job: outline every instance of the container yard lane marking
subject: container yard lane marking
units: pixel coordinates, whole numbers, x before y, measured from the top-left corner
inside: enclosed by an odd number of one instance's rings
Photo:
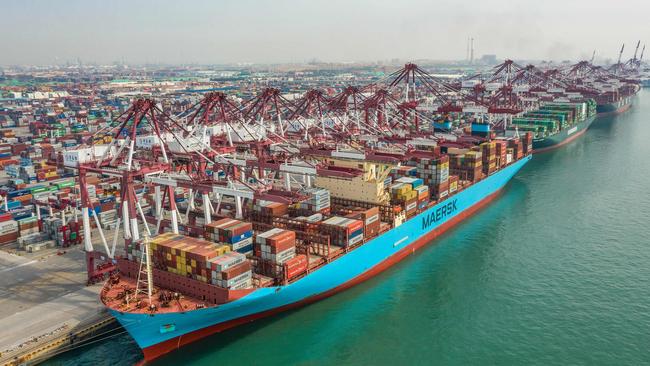
[[[13,270],[17,268],[33,264],[38,262],[37,260],[34,260],[24,263],[11,267],[0,270],[0,274],[1,273]]]
[[[410,237],[406,236],[404,237],[393,244],[393,247],[397,247],[398,246],[408,239]]]

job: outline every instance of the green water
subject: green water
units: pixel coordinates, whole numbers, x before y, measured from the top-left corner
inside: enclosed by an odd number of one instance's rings
[[[641,93],[631,110],[622,115],[597,119],[584,136],[557,151],[536,156],[507,187],[501,196],[488,207],[428,247],[376,277],[345,292],[312,305],[202,340],[154,363],[158,365],[388,365],[416,364],[459,365],[650,365],[650,124],[650,90]],[[48,365],[130,365],[142,358],[137,347],[126,335],[52,359]]]

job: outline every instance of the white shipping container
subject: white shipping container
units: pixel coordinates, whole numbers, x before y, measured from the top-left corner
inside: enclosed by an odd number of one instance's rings
[[[216,264],[215,268],[217,272],[222,272],[241,263],[243,263],[246,259],[245,255],[237,252],[229,252],[223,255],[207,260],[207,268],[212,268],[211,264],[214,263]]]
[[[278,264],[282,264],[288,260],[294,257],[295,257],[295,247],[286,250],[282,252],[275,254],[262,252],[262,259],[269,260]]]
[[[156,135],[147,135],[143,136],[137,136],[136,139],[135,146],[139,148],[147,149],[151,149],[153,146],[157,146],[160,145],[160,138]]]
[[[252,286],[252,278],[251,278],[234,285],[230,287],[230,290],[235,290],[251,288]]]
[[[93,147],[89,147],[65,151],[64,150],[63,155],[64,165],[70,167],[75,167],[79,164],[87,163],[94,160],[101,158],[109,149],[109,145],[94,145]],[[110,153],[105,157],[111,158],[115,155],[116,151],[115,146],[111,146]]]
[[[252,271],[248,271],[233,278],[228,280],[217,280],[215,281],[218,286],[222,287],[227,288],[238,285],[251,279],[252,277]]]
[[[364,237],[363,233],[358,235],[348,240],[348,246],[356,244],[362,241]]]
[[[268,238],[285,231],[279,228],[275,228],[260,234],[256,236],[256,242],[263,245],[266,244],[266,238]]]
[[[0,231],[7,230],[17,229],[18,227],[18,225],[17,221],[13,220],[7,220],[9,221],[0,222]]]
[[[252,237],[232,244],[232,250],[236,250],[247,246],[252,244],[253,242],[253,241]]]

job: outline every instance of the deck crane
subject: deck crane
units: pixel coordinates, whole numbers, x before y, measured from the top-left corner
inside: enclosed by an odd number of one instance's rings
[[[242,118],[247,121],[254,121],[264,126],[267,126],[269,130],[274,132],[278,135],[284,137],[287,133],[290,127],[287,122],[286,117],[292,112],[295,107],[290,101],[283,97],[279,89],[270,87],[264,89],[262,92],[253,98],[242,103],[241,110]]]
[[[638,61],[639,66],[639,68],[643,60],[644,53],[646,46],[644,43],[641,54]]]
[[[416,102],[418,106],[414,107],[422,110],[426,106],[422,105],[422,101],[426,100],[423,96],[429,96],[432,104],[428,109],[440,111],[459,111],[463,108],[457,104],[460,98],[461,91],[453,86],[434,77],[414,63],[407,63],[404,67],[388,76],[393,78],[388,86],[389,90],[403,84],[404,94],[403,102]],[[419,84],[421,88],[418,94],[417,87]]]
[[[356,131],[357,133],[361,131],[361,122],[359,114],[359,105],[365,98],[362,90],[359,86],[348,85],[340,92],[329,99],[328,108],[335,113],[338,112],[342,117],[342,123],[348,127],[348,130],[352,130],[347,123],[351,117],[356,125]]]
[[[638,53],[640,45],[640,40],[639,40],[635,49],[634,56],[625,63],[625,70],[629,73],[635,73],[640,68],[641,64],[641,60],[645,49],[645,44],[643,47],[640,58],[637,58]]]
[[[463,88],[462,83],[458,84],[447,83],[437,79],[413,64],[407,64],[404,68],[395,73],[396,77],[393,85],[400,81],[421,86],[420,94],[424,95],[423,91],[431,94],[434,101],[439,101],[432,109],[420,104],[414,108],[420,111],[431,110],[446,115],[453,113],[464,113],[472,115],[482,125],[486,115],[488,119],[488,124],[492,124],[492,114],[502,114],[505,108],[510,113],[515,111],[511,103],[505,106],[501,104],[509,93],[508,87],[501,90],[490,89],[490,84],[485,82],[488,78],[483,78],[471,88]],[[513,62],[509,60],[497,67],[497,70],[490,78],[498,77],[505,73],[512,74],[512,66]],[[403,109],[406,109],[407,105],[402,105]],[[481,77],[479,74],[474,77]],[[410,91],[414,87],[409,87]]]
[[[137,99],[117,120],[118,124],[110,128],[113,138],[109,145],[88,147],[89,158],[79,162],[78,166],[83,228],[89,281],[96,280],[99,275],[96,260],[98,256],[94,250],[91,238],[91,215],[95,223],[106,254],[112,260],[115,250],[110,250],[96,212],[93,208],[88,191],[87,174],[95,174],[120,178],[121,190],[120,199],[121,211],[113,238],[113,247],[117,241],[121,221],[123,228],[123,237],[126,245],[140,240],[140,231],[138,221],[139,216],[144,220],[144,214],[134,187],[136,181],[144,181],[145,176],[170,170],[170,162],[165,147],[165,142],[174,130],[183,131],[184,127],[173,122],[169,125],[163,122],[168,118],[152,99]],[[141,129],[150,131],[162,145],[162,158],[155,160],[151,157],[150,152],[140,148]],[[173,191],[170,189],[171,205],[174,210]],[[149,231],[148,225],[144,221],[145,229]],[[173,210],[171,216],[176,216]],[[178,232],[177,228],[173,231]]]
[[[311,138],[319,137],[314,130],[320,130],[321,138],[326,139],[328,135],[327,131],[330,127],[326,126],[325,109],[328,103],[328,98],[322,90],[316,89],[312,89],[303,94],[303,96],[294,103],[295,108],[289,116],[289,120],[298,122],[303,130],[303,139],[307,141]]]
[[[208,177],[191,169],[183,171],[177,169],[147,176],[146,181],[157,186],[182,187],[190,190],[190,205],[188,205],[188,214],[194,199],[193,193],[198,192],[203,198],[203,214],[207,223],[211,221],[212,214],[218,214],[222,205],[224,196],[234,198],[236,211],[235,216],[241,218],[243,214],[243,204],[245,199],[258,199],[288,203],[306,198],[299,195],[292,194],[291,187],[287,180],[286,192],[275,188],[265,172],[272,170],[286,173],[299,173],[315,175],[316,171],[306,164],[301,166],[285,163],[275,163],[274,157],[270,155],[270,147],[276,138],[283,141],[283,137],[271,131],[275,139],[262,139],[258,138],[250,142],[240,138],[235,142],[228,138],[236,149],[225,152],[215,151],[209,143],[220,143],[226,138],[222,135],[215,135],[210,142],[200,140],[201,148],[190,151],[170,151],[170,158],[173,164],[177,163],[179,158],[206,161],[205,169],[210,168],[213,172],[212,176]],[[222,114],[220,118],[206,119],[200,120],[204,125],[223,124],[239,123],[243,129],[247,130],[254,127],[270,128],[254,118],[254,114],[259,112],[253,112],[252,120],[245,120],[244,115],[253,109],[237,108],[233,104],[229,114]],[[244,104],[250,106],[260,106],[264,99],[269,100],[278,95],[268,88],[262,97]],[[158,215],[156,229],[160,227],[162,219]],[[195,120],[199,114],[193,111],[191,120]],[[212,203],[211,194],[216,200],[216,208]],[[200,103],[196,105],[208,106],[208,103]],[[219,177],[219,172],[225,174]]]
[[[623,73],[625,65],[621,63],[622,56],[624,49],[625,45],[624,42],[619,53],[617,63],[611,66],[608,70],[609,71],[615,75],[619,75]]]

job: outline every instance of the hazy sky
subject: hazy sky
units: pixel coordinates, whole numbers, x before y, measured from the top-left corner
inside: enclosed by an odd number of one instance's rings
[[[324,61],[368,61],[392,59],[465,59],[467,36],[475,37],[475,56],[493,52],[499,58],[558,59],[589,58],[595,47],[598,56],[615,59],[622,42],[627,43],[624,56],[630,57],[638,38],[649,43],[648,58],[650,58],[650,0],[537,0],[533,1],[487,0],[482,1],[358,0],[232,0],[187,0],[114,0],[0,0],[0,64],[46,64],[77,60],[104,63],[123,60],[129,63],[155,62],[174,63],[281,62],[300,62],[313,59]]]

